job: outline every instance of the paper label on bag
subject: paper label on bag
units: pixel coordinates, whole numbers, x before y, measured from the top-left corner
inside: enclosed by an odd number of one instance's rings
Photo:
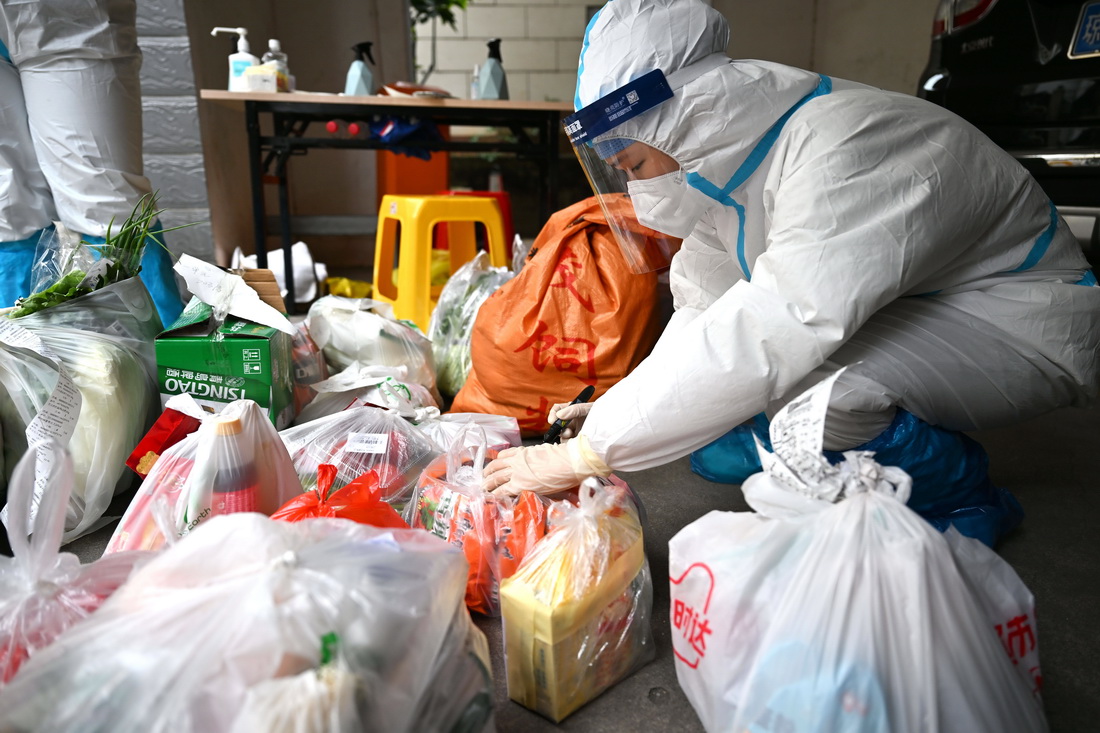
[[[82,404],[82,396],[69,376],[60,358],[49,349],[36,334],[4,318],[0,318],[0,343],[32,351],[47,359],[56,366],[58,373],[57,383],[45,402],[27,426],[25,433],[28,446],[51,437],[67,448],[72,437]],[[38,450],[37,455],[35,484],[29,517],[32,526],[40,505],[46,483],[52,471],[54,457],[47,450]],[[0,521],[7,525],[7,506],[0,510]]]
[[[370,433],[354,433],[349,433],[344,449],[346,452],[355,453],[381,454],[385,452],[389,442],[388,435],[384,434]]]
[[[824,424],[833,386],[837,379],[844,370],[842,369],[789,402],[772,420],[769,430],[774,455],[768,456],[762,453],[762,466],[768,474],[796,487],[814,486],[830,466],[823,455]]]

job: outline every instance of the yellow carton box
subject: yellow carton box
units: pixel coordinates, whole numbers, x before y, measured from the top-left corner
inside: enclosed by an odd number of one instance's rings
[[[580,598],[569,597],[570,573],[591,573],[585,558],[571,558],[565,549],[545,558],[541,569],[523,565],[515,575],[501,583],[501,597],[509,697],[557,723],[649,660],[654,652],[650,621],[652,602],[652,583],[643,549],[640,527],[632,544],[614,560],[600,579]],[[546,570],[555,573],[558,579],[548,584]]]

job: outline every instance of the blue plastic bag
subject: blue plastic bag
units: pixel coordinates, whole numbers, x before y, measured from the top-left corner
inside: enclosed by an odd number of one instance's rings
[[[909,412],[899,409],[892,424],[876,438],[854,449],[875,452],[875,460],[881,465],[901,467],[913,478],[913,490],[907,505],[942,532],[953,524],[964,535],[978,539],[991,547],[1002,537],[1021,523],[1024,513],[1018,502],[1007,490],[993,486],[988,473],[988,456],[980,444],[964,434],[930,425]],[[691,455],[691,467],[694,472],[710,481],[739,484],[761,468],[753,438],[754,433],[769,451],[768,420],[759,414],[749,423],[743,424]],[[833,464],[840,463],[842,452],[825,450],[824,455]]]

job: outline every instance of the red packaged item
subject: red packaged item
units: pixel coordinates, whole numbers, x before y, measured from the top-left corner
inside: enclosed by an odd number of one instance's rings
[[[466,599],[468,609],[488,615],[500,615],[499,584],[502,579],[510,576],[530,550],[546,533],[548,499],[531,492],[522,492],[518,497],[498,496],[481,489],[482,467],[497,456],[493,449],[464,447],[461,435],[450,450],[427,467],[421,475],[415,498],[405,516],[413,527],[422,528],[462,549],[469,565]]]
[[[179,442],[188,435],[196,431],[201,423],[199,419],[178,410],[167,407],[136,447],[125,464],[144,479],[165,450]]]
[[[440,448],[403,418],[378,408],[359,406],[281,431],[280,436],[288,451],[302,486],[308,490],[317,484],[317,466],[324,464],[334,465],[337,471],[333,486],[338,489],[371,470],[377,475],[383,499],[401,513],[412,495],[422,470],[440,453]]]
[[[332,487],[337,475],[337,467],[328,463],[318,466],[316,487],[292,499],[271,515],[273,519],[295,522],[306,519],[322,517],[343,518],[374,527],[408,529],[408,525],[394,509],[382,499],[382,492],[377,474],[373,471],[368,471],[342,488],[333,491]]]

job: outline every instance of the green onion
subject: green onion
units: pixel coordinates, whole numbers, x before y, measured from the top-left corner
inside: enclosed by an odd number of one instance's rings
[[[9,318],[19,318],[65,302],[123,280],[137,276],[140,272],[143,253],[148,239],[168,251],[157,235],[194,225],[189,224],[178,227],[153,231],[151,227],[164,210],[157,208],[159,193],[155,191],[141,197],[126,220],[117,232],[112,231],[115,222],[113,217],[108,224],[104,244],[92,244],[82,241],[81,245],[95,251],[99,258],[106,259],[109,263],[104,272],[91,284],[84,282],[88,276],[83,270],[77,269],[64,273],[58,281],[45,289],[17,301],[15,309],[9,314]],[[71,257],[66,266],[72,266]]]

